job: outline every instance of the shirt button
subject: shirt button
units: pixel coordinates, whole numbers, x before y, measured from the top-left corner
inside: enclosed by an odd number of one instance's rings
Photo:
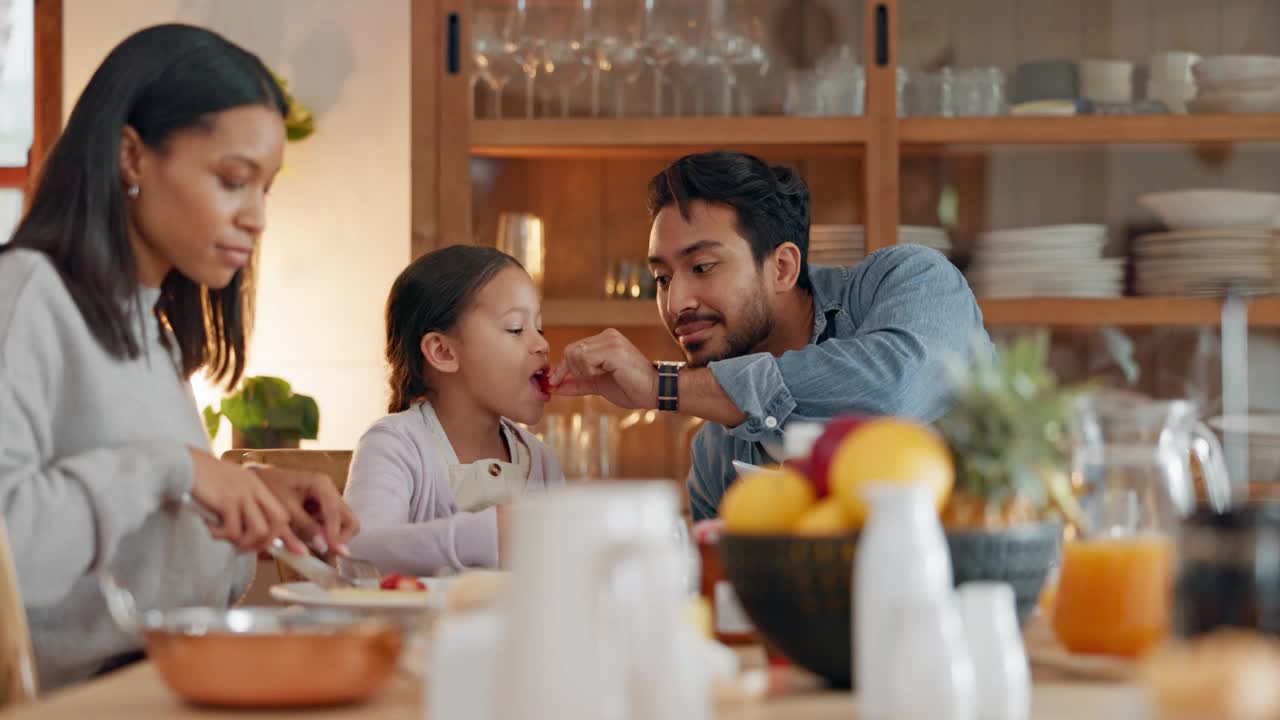
[[[771,416],[767,416],[764,421],[765,426],[769,429],[774,429],[777,427],[778,423],[775,417]]]
[[[488,472],[491,476],[496,477],[500,476],[501,470],[500,466],[496,463],[491,463],[488,467]]]

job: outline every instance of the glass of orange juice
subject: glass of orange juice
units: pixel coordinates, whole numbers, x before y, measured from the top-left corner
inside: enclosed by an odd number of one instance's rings
[[[1126,536],[1087,538],[1067,542],[1063,548],[1059,585],[1053,605],[1053,628],[1060,642],[1072,652],[1138,656],[1158,645],[1168,634],[1171,619],[1174,552],[1172,539],[1160,533],[1144,533]]]
[[[1072,418],[1072,471],[1087,490],[1080,503],[1084,514],[1075,539],[1063,545],[1059,580],[1052,616],[1053,629],[1064,647],[1073,652],[1138,656],[1155,647],[1170,633],[1176,563],[1174,538],[1181,517],[1191,510],[1195,501],[1188,460],[1200,445],[1208,446],[1203,464],[1213,470],[1212,487],[1216,496],[1228,491],[1216,439],[1205,437],[1193,405],[1183,401],[1162,402],[1133,394],[1108,392],[1078,398]]]

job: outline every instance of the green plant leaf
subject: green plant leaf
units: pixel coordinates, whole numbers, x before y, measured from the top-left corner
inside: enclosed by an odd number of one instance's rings
[[[308,439],[313,440],[317,438],[319,426],[319,410],[318,405],[314,398],[306,395],[298,395],[294,398],[301,403],[302,410],[301,435],[302,439]]]
[[[212,406],[206,406],[203,411],[203,417],[207,432],[210,440],[214,439],[218,432],[221,422],[222,414],[214,410]]]
[[[266,420],[265,408],[263,404],[256,400],[246,390],[238,394],[224,398],[221,404],[221,411],[231,423],[234,428],[244,433],[251,429],[265,426]]]
[[[315,439],[318,433],[319,421],[319,408],[313,397],[293,393],[291,385],[281,378],[268,376],[255,376],[244,379],[239,392],[222,400],[221,414],[226,416],[236,430],[243,434],[245,443],[254,447],[261,447],[265,439],[264,433],[269,430],[281,434],[292,434],[307,439]]]

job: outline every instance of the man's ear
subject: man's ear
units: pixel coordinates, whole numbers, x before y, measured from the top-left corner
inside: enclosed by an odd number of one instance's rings
[[[428,367],[442,373],[455,373],[459,370],[460,362],[452,339],[440,332],[431,332],[424,335],[420,342],[420,348]]]
[[[775,249],[770,257],[766,262],[766,268],[771,274],[775,292],[788,292],[795,288],[798,283],[801,266],[801,252],[797,245],[787,241]]]

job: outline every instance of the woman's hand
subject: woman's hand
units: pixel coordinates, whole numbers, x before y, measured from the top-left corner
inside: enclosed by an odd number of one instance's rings
[[[228,541],[242,552],[262,550],[278,536],[294,552],[307,553],[306,547],[289,528],[290,513],[273,492],[255,473],[237,464],[218,460],[206,452],[190,448],[194,469],[193,497],[221,520],[217,525],[210,524],[211,537]]]
[[[262,481],[287,511],[289,524],[294,534],[322,554],[331,551],[343,555],[348,555],[346,544],[359,531],[359,524],[355,515],[339,494],[332,480],[321,473],[286,469],[264,465],[245,466]]]

